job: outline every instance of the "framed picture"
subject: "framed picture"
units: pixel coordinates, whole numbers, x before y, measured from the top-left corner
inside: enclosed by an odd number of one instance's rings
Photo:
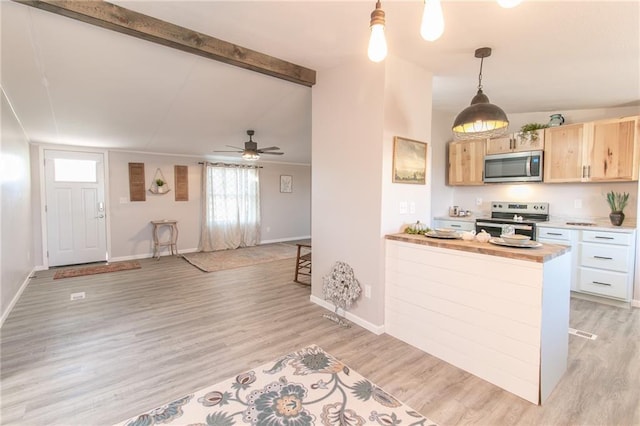
[[[393,170],[392,183],[398,183],[417,184],[426,185],[427,148],[427,143],[417,141],[396,136],[394,137],[393,160]]]
[[[292,176],[290,175],[281,175],[280,178],[280,192],[283,193],[291,193],[292,191]]]

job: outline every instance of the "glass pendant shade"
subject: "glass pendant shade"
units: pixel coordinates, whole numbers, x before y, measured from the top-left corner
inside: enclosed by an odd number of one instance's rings
[[[470,106],[461,111],[456,118],[452,128],[455,138],[459,140],[470,139],[481,139],[501,136],[507,133],[509,122],[505,112],[499,107],[490,103],[488,98],[482,91],[482,89],[478,89],[478,93],[474,97]]]
[[[424,0],[424,8],[420,32],[422,38],[428,41],[436,41],[443,33],[445,24],[440,0]]]
[[[385,13],[381,8],[380,1],[377,1],[375,10],[371,13],[370,32],[371,30],[368,48],[368,56],[371,61],[376,62],[380,62],[386,58],[388,50],[385,35]]]

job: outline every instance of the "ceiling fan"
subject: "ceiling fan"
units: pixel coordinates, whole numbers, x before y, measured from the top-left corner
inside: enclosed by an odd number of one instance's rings
[[[255,130],[247,130],[247,135],[248,133],[250,139],[244,143],[244,149],[238,147],[227,145],[228,147],[236,149],[238,151],[213,151],[216,152],[232,152],[241,153],[243,159],[250,160],[257,160],[260,158],[260,154],[277,155],[283,155],[283,152],[270,152],[281,149],[275,146],[263,148],[258,148],[257,143],[252,140],[252,136],[255,134]]]

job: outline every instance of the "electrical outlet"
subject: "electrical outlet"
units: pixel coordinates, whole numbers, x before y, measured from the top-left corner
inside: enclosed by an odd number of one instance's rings
[[[416,212],[416,207],[415,202],[410,202],[409,205],[409,211],[412,215],[413,214]]]
[[[482,204],[482,198],[478,198],[480,197],[476,198],[476,206],[481,206]]]
[[[583,208],[582,207],[582,200],[580,199],[575,199],[574,202],[574,208],[579,209]]]
[[[401,202],[399,207],[400,213],[401,214],[406,214],[408,209],[407,202]]]
[[[365,298],[371,298],[371,286],[369,285],[365,285],[364,288],[364,292]]]

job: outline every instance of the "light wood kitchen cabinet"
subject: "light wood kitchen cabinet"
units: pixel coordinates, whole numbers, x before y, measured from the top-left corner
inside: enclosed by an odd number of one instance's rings
[[[545,164],[544,181],[548,183],[561,182],[631,181],[638,180],[638,169],[640,160],[639,135],[639,118],[636,116],[563,126],[549,128],[545,130]]]
[[[448,162],[448,184],[461,186],[464,185],[483,185],[483,174],[484,160],[486,141],[482,139],[476,140],[455,141],[449,143]]]
[[[499,154],[503,153],[527,151],[540,150],[544,149],[544,141],[545,136],[544,129],[543,129],[532,132],[532,135],[526,135],[521,132],[513,133],[500,138],[496,138],[487,140],[487,145],[486,154]]]

